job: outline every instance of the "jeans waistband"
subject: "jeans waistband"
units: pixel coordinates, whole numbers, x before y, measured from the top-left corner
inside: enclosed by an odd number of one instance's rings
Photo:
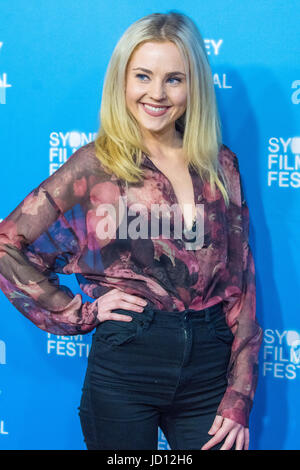
[[[200,310],[192,309],[186,309],[182,311],[170,311],[162,310],[154,308],[148,303],[145,307],[143,312],[139,313],[140,312],[131,311],[120,309],[114,310],[118,313],[132,316],[134,320],[143,325],[148,326],[151,322],[164,324],[169,323],[171,327],[173,325],[179,324],[186,320],[199,319],[206,322],[210,322],[213,317],[220,315],[223,311],[222,306],[224,302],[220,302],[214,305]]]
[[[180,311],[168,311],[156,309],[146,305],[145,310],[148,308],[151,312],[151,310],[158,316],[164,318],[168,317],[173,318],[193,318],[204,319],[205,321],[209,321],[211,317],[214,313],[219,313],[223,311],[222,307],[223,303],[222,301],[214,305],[200,310],[192,309],[187,309]]]

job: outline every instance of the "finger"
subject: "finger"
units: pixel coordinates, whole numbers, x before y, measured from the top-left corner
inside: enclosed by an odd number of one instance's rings
[[[127,298],[124,299],[116,298],[105,304],[106,308],[110,307],[109,308],[109,310],[122,309],[129,310],[133,310],[137,312],[143,312],[147,303],[142,303],[140,300],[140,303],[134,302],[127,300]]]
[[[119,319],[121,319],[121,322],[124,316],[126,322],[128,320],[128,316],[121,314],[116,313],[118,312],[112,312],[112,310],[121,309],[141,313],[144,311],[144,307],[136,305],[137,304],[128,303],[124,301],[116,300],[108,302],[107,303],[107,299],[105,303],[98,303],[98,313],[97,318],[101,321],[111,319],[117,314]]]
[[[109,320],[113,320],[129,322],[133,320],[133,316],[117,313],[109,310],[107,311],[102,311],[99,313],[98,313],[97,317],[99,320],[101,322]],[[133,311],[132,307],[130,310]]]
[[[245,428],[242,428],[238,433],[236,439],[235,451],[236,450],[243,450],[244,446],[245,438]]]
[[[213,438],[212,438],[206,443],[202,446],[201,450],[207,450],[211,448],[215,445],[222,441],[227,434],[228,432],[228,430],[227,430],[222,427],[222,428],[219,429]]]
[[[108,318],[109,320],[120,321],[124,321],[129,322],[133,320],[133,318],[134,317],[121,314],[114,313],[110,313],[110,316]]]
[[[249,448],[249,428],[245,428],[245,435],[244,450],[248,450]]]
[[[241,425],[237,425],[237,423],[230,419],[224,417],[222,425],[213,438],[206,443],[201,449],[203,450],[207,450],[212,447],[216,444],[222,441],[225,437],[231,430],[236,429],[236,433],[238,432],[241,427]]]
[[[131,303],[136,304],[142,306],[146,306],[148,302],[144,299],[140,297],[130,294],[123,292],[119,293],[118,298],[120,298],[125,301]]]
[[[145,305],[139,305],[135,303],[129,302],[126,301],[128,300],[122,300],[118,299],[113,302],[112,301],[111,308],[109,309],[113,310],[118,309],[133,310],[137,312],[143,312],[145,308]]]
[[[136,304],[142,306],[146,306],[148,302],[147,300],[141,297],[133,295],[134,294],[129,294],[117,288],[114,288],[109,291],[98,299],[100,302],[105,300],[107,303],[107,299],[117,301],[121,299],[130,303]]]
[[[121,314],[111,313],[112,312],[105,313],[101,312],[101,313],[97,315],[97,319],[101,322],[103,322],[109,320],[114,320],[128,322],[132,321],[134,319],[130,316],[129,316]]]
[[[223,421],[223,417],[218,415],[217,415],[214,420],[212,425],[208,432],[208,434],[212,435],[216,433],[221,426]]]
[[[232,449],[233,446],[237,436],[238,432],[239,432],[238,429],[233,429],[228,435],[224,442],[224,443],[220,449],[221,450],[228,450]]]

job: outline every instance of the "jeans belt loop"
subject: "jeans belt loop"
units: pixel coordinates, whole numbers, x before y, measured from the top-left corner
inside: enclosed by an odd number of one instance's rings
[[[154,309],[148,304],[147,304],[144,309],[143,313],[141,315],[141,320],[138,321],[138,329],[144,328],[144,327],[148,328],[153,319],[154,315]]]
[[[210,320],[210,312],[209,308],[205,308],[205,322],[209,322]]]

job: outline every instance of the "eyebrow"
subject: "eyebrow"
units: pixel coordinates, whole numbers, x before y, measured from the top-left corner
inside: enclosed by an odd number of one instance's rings
[[[178,74],[176,75],[181,75],[185,76],[186,74],[182,72],[178,71],[172,71],[174,72],[170,72],[166,73],[166,76],[173,75]],[[141,70],[151,75],[152,74],[154,73],[150,70],[145,68],[139,67],[136,68],[131,69],[134,70]]]

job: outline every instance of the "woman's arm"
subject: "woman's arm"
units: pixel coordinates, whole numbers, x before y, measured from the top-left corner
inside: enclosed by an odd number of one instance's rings
[[[228,370],[228,387],[216,413],[224,418],[228,418],[246,427],[249,427],[249,417],[257,384],[258,374],[258,355],[262,339],[262,330],[256,319],[256,288],[254,259],[249,244],[249,210],[244,195],[239,168],[238,160],[235,154],[229,151],[232,161],[232,167],[230,172],[230,182],[233,193],[233,203],[230,209],[229,244],[229,268],[231,275],[231,279],[239,279],[238,288],[233,285],[228,285],[226,289],[227,296],[224,308],[227,322],[235,335]]]
[[[249,228],[249,211],[244,196],[240,173],[238,160],[235,154],[226,147],[222,155],[224,170],[230,182],[231,196],[231,203],[227,213],[228,219],[228,268],[229,280],[226,284],[225,290],[226,298],[223,305],[227,323],[234,334],[229,364],[227,372],[228,385],[225,393],[218,407],[215,419],[208,433],[213,436],[200,450],[207,450],[224,440],[220,450],[247,450],[249,445],[249,416],[252,406],[258,378],[258,355],[262,339],[262,330],[256,319],[256,297],[255,268],[252,253],[248,242]]]
[[[54,273],[59,272],[63,273],[63,267],[75,260],[80,250],[80,243],[74,227],[65,216],[66,212],[80,207],[87,196],[87,181],[86,172],[89,165],[91,148],[87,145],[76,151],[63,166],[27,195],[23,201],[0,223],[0,287],[12,304],[26,317],[41,329],[51,333],[72,335],[90,332],[99,322],[97,318],[97,300],[92,303],[88,302],[82,303],[82,298],[80,294],[74,296],[69,288],[59,285],[58,276]]]

